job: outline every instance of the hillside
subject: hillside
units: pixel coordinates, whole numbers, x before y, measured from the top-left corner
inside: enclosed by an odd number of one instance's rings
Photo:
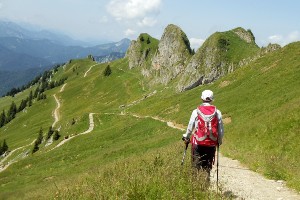
[[[24,28],[17,24],[0,20],[0,82],[4,82],[6,80],[1,78],[6,73],[10,78],[10,83],[2,84],[0,90],[0,96],[3,95],[14,87],[16,88],[27,84],[28,78],[30,80],[57,64],[65,63],[72,59],[77,59],[84,58],[90,55],[97,57],[97,60],[101,61],[105,60],[109,61],[116,59],[123,58],[130,43],[130,40],[125,38],[117,42],[112,42],[101,44],[95,44],[87,46],[82,42],[74,40],[66,36],[49,32],[44,30],[40,31],[32,30]],[[16,77],[13,76],[17,73]]]
[[[59,68],[53,75],[52,80],[68,77],[64,85],[45,91],[47,98],[40,101],[34,100],[33,105],[18,113],[11,122],[0,128],[0,143],[5,139],[12,152],[0,161],[4,170],[0,172],[1,186],[0,196],[7,199],[55,199],[87,199],[91,198],[104,199],[182,199],[186,198],[209,199],[216,199],[218,195],[229,198],[226,194],[217,194],[212,191],[203,190],[203,184],[190,177],[190,163],[188,157],[183,168],[180,166],[183,150],[181,139],[182,130],[169,127],[166,121],[184,128],[188,121],[192,110],[199,104],[201,90],[208,88],[215,92],[215,103],[223,113],[226,134],[221,150],[222,154],[240,161],[251,169],[273,179],[286,181],[288,186],[300,192],[299,175],[299,135],[299,103],[300,99],[299,64],[300,43],[297,42],[264,54],[252,43],[240,58],[234,57],[234,49],[224,56],[229,60],[237,62],[251,54],[259,55],[229,73],[221,76],[210,85],[202,85],[177,94],[176,89],[184,70],[167,84],[149,83],[154,77],[146,78],[140,68],[150,69],[151,60],[147,56],[141,65],[130,67],[130,61],[128,57],[108,63],[98,64],[89,59],[75,60]],[[56,141],[43,141],[36,153],[30,154],[41,127],[45,137],[51,124],[62,136]],[[8,110],[13,100],[18,106],[37,85],[13,97],[0,98],[0,110]],[[140,40],[141,56],[151,43],[151,57],[160,56],[152,48],[158,50],[162,48],[159,41],[148,35],[141,34],[149,38],[150,42]],[[230,39],[234,36],[235,40],[231,40],[231,45],[237,47],[246,43],[239,41],[230,30],[227,34]],[[207,46],[209,42],[214,42],[209,39],[195,54],[191,53],[186,65]],[[111,76],[103,76],[103,70],[109,66],[112,71]],[[198,187],[196,191],[191,191],[190,187]]]

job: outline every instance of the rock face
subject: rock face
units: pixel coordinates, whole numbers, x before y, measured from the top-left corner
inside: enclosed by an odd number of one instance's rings
[[[152,60],[152,69],[154,69],[158,75],[155,80],[160,83],[167,84],[170,80],[174,79],[177,75],[183,72],[187,63],[187,60],[192,56],[192,52],[189,41],[186,35],[180,28],[172,24],[167,26],[163,34],[158,46],[158,51],[154,56]]]
[[[176,82],[176,91],[182,91],[191,89],[200,85],[210,83],[242,66],[247,64],[268,53],[279,49],[280,45],[269,45],[268,47],[260,49],[255,42],[255,38],[251,31],[239,27],[229,31],[223,32],[217,32],[210,36],[195,53],[191,50],[189,41],[185,33],[177,26],[171,24],[166,27],[160,41],[146,34],[141,34],[137,40],[132,42],[126,54],[129,64],[130,69],[138,67],[146,80],[150,85],[161,84],[167,85],[171,81]]]
[[[255,38],[253,34],[250,30],[246,31],[243,28],[239,27],[232,30],[232,31],[237,34],[240,38],[248,43],[252,43],[255,42]]]

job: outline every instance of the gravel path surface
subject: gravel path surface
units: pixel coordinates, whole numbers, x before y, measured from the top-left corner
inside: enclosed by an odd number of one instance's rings
[[[236,199],[245,200],[300,200],[300,194],[286,187],[284,181],[280,181],[270,180],[257,173],[250,170],[242,165],[239,161],[228,158],[219,153],[219,173],[218,179],[219,183],[218,185],[222,188],[222,192],[225,196],[232,197]],[[187,130],[183,125],[172,122],[167,121],[158,117],[145,116],[141,116],[134,114],[131,115],[138,118],[150,118],[166,123],[169,127],[177,129],[183,131]],[[211,173],[211,186],[213,190],[217,191],[217,170],[216,161]]]

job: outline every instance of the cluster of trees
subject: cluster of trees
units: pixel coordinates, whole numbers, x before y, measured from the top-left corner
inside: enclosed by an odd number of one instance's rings
[[[8,146],[5,139],[4,140],[1,146],[0,147],[0,156],[3,155],[7,150],[8,152]]]
[[[140,36],[140,41],[142,42],[146,41],[145,40],[143,36]],[[147,44],[150,44],[151,42],[148,36],[146,43],[147,41]]]
[[[5,96],[10,96],[14,97],[14,95],[27,89],[41,81],[41,79],[44,80],[49,79],[53,73],[56,73],[61,65],[56,65],[52,70],[48,70],[43,73],[43,75],[41,74],[33,79],[33,80],[26,84],[22,86],[17,88],[13,88],[8,92],[7,92]]]
[[[40,128],[37,139],[35,140],[33,150],[32,148],[32,153],[34,153],[39,150],[39,147],[41,143],[42,145],[44,138],[43,134],[43,130],[44,129]],[[60,137],[59,131],[57,130],[53,130],[52,126],[50,126],[47,134],[45,138],[45,142],[46,141],[52,137],[53,137],[53,140],[58,140]]]
[[[0,128],[14,119],[17,113],[23,111],[27,106],[31,107],[35,98],[38,101],[43,100],[47,98],[46,94],[44,94],[45,91],[59,86],[63,84],[67,78],[63,78],[58,81],[47,81],[51,78],[52,72],[48,71],[46,71],[37,83],[39,83],[39,84],[33,93],[31,90],[29,95],[26,99],[22,99],[18,108],[13,100],[12,102],[9,109],[6,114],[4,109],[0,115]]]

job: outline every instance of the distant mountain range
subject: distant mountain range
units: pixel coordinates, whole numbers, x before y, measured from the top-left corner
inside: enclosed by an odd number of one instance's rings
[[[2,95],[13,87],[18,87],[26,83],[25,80],[29,80],[41,73],[41,71],[48,69],[57,64],[64,63],[71,59],[88,57],[86,56],[91,55],[98,58],[99,61],[111,60],[120,58],[124,56],[130,44],[130,39],[123,39],[118,42],[114,42],[86,47],[87,43],[75,40],[65,35],[53,33],[49,31],[41,30],[43,31],[28,30],[17,24],[12,22],[0,21],[0,81],[3,83],[2,77],[6,77],[10,73],[15,74],[17,73],[26,75],[26,78],[22,76],[15,76],[9,75],[10,79],[9,83],[2,84],[0,91],[0,95]]]

